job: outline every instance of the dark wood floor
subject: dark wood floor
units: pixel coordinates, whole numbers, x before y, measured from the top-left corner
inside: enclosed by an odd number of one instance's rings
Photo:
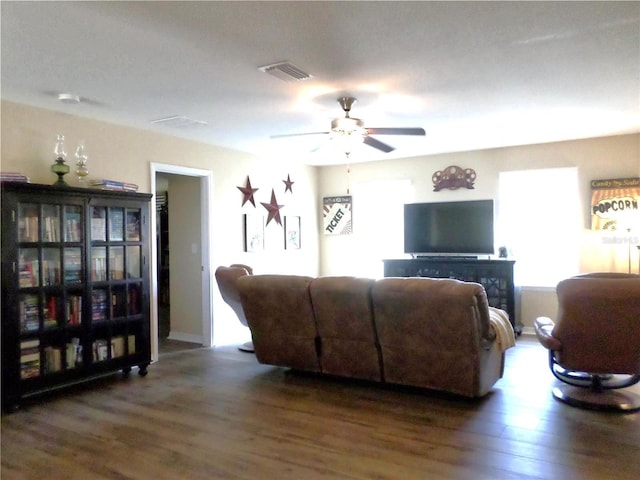
[[[232,347],[189,350],[167,354],[149,368],[148,377],[109,378],[87,388],[79,388],[27,405],[17,413],[2,416],[1,450],[1,479],[337,479],[562,479],[640,479],[640,414],[610,414],[576,409],[553,400],[549,391],[555,381],[546,368],[546,352],[533,340],[521,337],[516,347],[508,351],[506,373],[487,397],[475,402],[417,390],[385,388],[377,385],[320,378],[257,364],[255,358]]]

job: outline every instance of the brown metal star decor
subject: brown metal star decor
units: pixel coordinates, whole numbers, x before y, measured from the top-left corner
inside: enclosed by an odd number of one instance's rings
[[[291,175],[288,175],[286,180],[282,180],[285,184],[285,194],[288,190],[289,191],[292,193],[292,185],[296,182],[291,181],[290,176]]]
[[[280,209],[285,205],[278,205],[276,199],[274,190],[272,188],[271,199],[270,203],[260,202],[268,212],[268,217],[266,223],[267,226],[271,220],[274,218],[277,224],[282,226],[282,223],[280,215]]]
[[[238,186],[237,188],[243,193],[243,197],[242,206],[244,206],[247,201],[250,201],[253,206],[255,207],[254,193],[259,189],[257,188],[252,188],[249,176],[247,176],[246,186],[242,187]]]

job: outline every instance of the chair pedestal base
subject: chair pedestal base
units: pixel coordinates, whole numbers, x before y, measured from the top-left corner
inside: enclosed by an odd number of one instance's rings
[[[640,410],[640,396],[630,391],[614,390],[595,391],[591,389],[582,387],[577,387],[569,385],[560,385],[552,389],[552,394],[556,399],[575,407],[599,410],[604,410],[626,412],[632,412]]]

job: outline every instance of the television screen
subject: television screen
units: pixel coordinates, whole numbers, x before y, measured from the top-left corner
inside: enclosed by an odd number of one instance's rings
[[[404,251],[413,255],[424,254],[450,254],[455,255],[494,254],[494,211],[493,200],[404,204]]]

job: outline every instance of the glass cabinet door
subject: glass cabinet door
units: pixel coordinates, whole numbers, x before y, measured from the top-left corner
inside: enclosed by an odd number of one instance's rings
[[[127,246],[126,249],[127,273],[127,278],[141,278],[141,250],[140,246]]]
[[[82,249],[79,247],[68,247],[63,249],[64,261],[64,283],[68,285],[73,284],[78,284],[82,282]]]
[[[109,249],[109,271],[110,279],[115,280],[122,280],[125,278],[124,267],[124,246],[111,246]]]
[[[91,207],[91,241],[106,241],[106,207]]]
[[[126,241],[140,241],[140,220],[141,214],[140,210],[129,210],[128,208],[126,215]]]
[[[39,223],[38,204],[20,203],[18,209],[18,242],[37,242],[39,239]]]
[[[61,284],[61,278],[60,274],[61,270],[60,249],[58,248],[43,248],[42,255],[43,255],[42,266],[42,284],[46,286],[57,285]]]
[[[109,241],[124,241],[124,208],[117,208],[113,207],[109,209]]]
[[[59,242],[61,237],[60,234],[60,207],[57,205],[42,205],[42,242]]]
[[[19,285],[21,288],[36,287],[40,285],[40,277],[39,270],[40,272],[39,252],[37,248],[20,248],[19,251],[18,265],[19,279]]]
[[[83,231],[82,206],[64,206],[64,242],[83,242]]]

